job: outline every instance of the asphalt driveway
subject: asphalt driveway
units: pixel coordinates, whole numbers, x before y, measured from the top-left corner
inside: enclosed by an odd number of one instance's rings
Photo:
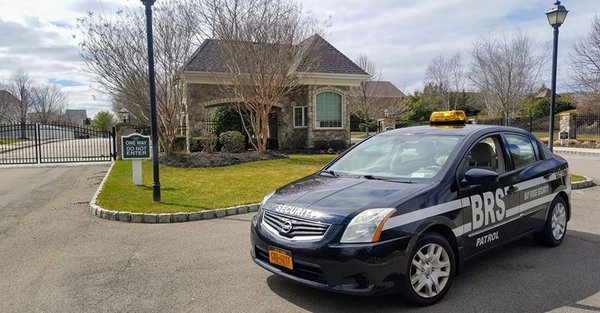
[[[574,211],[569,233],[563,245],[553,249],[542,247],[526,239],[467,264],[464,272],[456,279],[452,289],[441,303],[424,309],[407,306],[394,296],[363,298],[321,292],[276,277],[256,266],[249,257],[249,222],[253,214],[239,215],[220,219],[176,224],[130,224],[100,219],[89,214],[88,203],[108,167],[103,165],[86,167],[0,169],[0,312],[335,312],[387,312],[410,311],[437,312],[540,312],[554,310],[558,312],[600,312],[600,226],[600,187],[574,191],[572,197]]]

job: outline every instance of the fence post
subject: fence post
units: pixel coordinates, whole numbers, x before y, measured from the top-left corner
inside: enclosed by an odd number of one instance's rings
[[[41,141],[40,124],[36,122],[34,130],[34,134],[35,140],[34,139],[35,144],[36,156],[36,163],[39,164],[41,163]]]
[[[113,161],[116,161],[117,157],[117,153],[116,138],[116,127],[114,126],[113,125],[111,134],[112,140],[112,145],[113,151],[112,155]]]

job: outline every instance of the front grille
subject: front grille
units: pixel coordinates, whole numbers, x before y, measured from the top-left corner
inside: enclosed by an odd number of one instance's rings
[[[323,272],[319,266],[302,262],[297,261],[299,260],[293,260],[293,271],[286,268],[275,265],[284,272],[300,278],[313,281],[318,283],[325,284],[327,283],[323,274]],[[270,263],[269,260],[268,252],[262,249],[255,245],[255,254],[258,259],[266,263]]]
[[[328,224],[312,221],[284,215],[264,210],[263,222],[265,223],[275,230],[278,234],[289,238],[300,237],[322,237],[328,229],[330,225]],[[283,224],[289,221],[292,225],[292,229],[288,232],[282,231]]]

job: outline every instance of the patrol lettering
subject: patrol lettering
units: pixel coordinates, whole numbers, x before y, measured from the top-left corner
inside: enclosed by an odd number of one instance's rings
[[[506,215],[506,206],[503,199],[508,190],[508,186],[503,189],[499,188],[494,192],[489,191],[485,192],[481,195],[477,194],[470,197],[471,208],[472,212],[472,229],[474,230],[490,224],[498,222],[504,219]]]
[[[478,247],[499,239],[499,232],[497,231],[483,236],[476,239],[476,247]]]

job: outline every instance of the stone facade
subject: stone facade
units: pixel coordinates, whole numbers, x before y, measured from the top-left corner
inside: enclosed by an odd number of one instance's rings
[[[283,149],[322,148],[332,147],[336,148],[340,145],[344,147],[350,145],[350,117],[346,100],[349,89],[347,86],[324,86],[306,85],[299,88],[283,103],[281,108],[275,108],[277,123],[275,133],[270,134],[271,138],[277,138],[278,146]],[[188,106],[188,116],[191,134],[194,134],[203,128],[205,122],[211,120],[212,108],[222,105],[229,105],[238,100],[225,97],[220,85],[202,84],[195,84],[191,83],[186,85],[187,91],[186,105]],[[322,92],[334,92],[342,95],[342,127],[322,129],[316,128],[316,95]],[[294,127],[294,108],[298,106],[305,106],[307,111],[307,127]]]

